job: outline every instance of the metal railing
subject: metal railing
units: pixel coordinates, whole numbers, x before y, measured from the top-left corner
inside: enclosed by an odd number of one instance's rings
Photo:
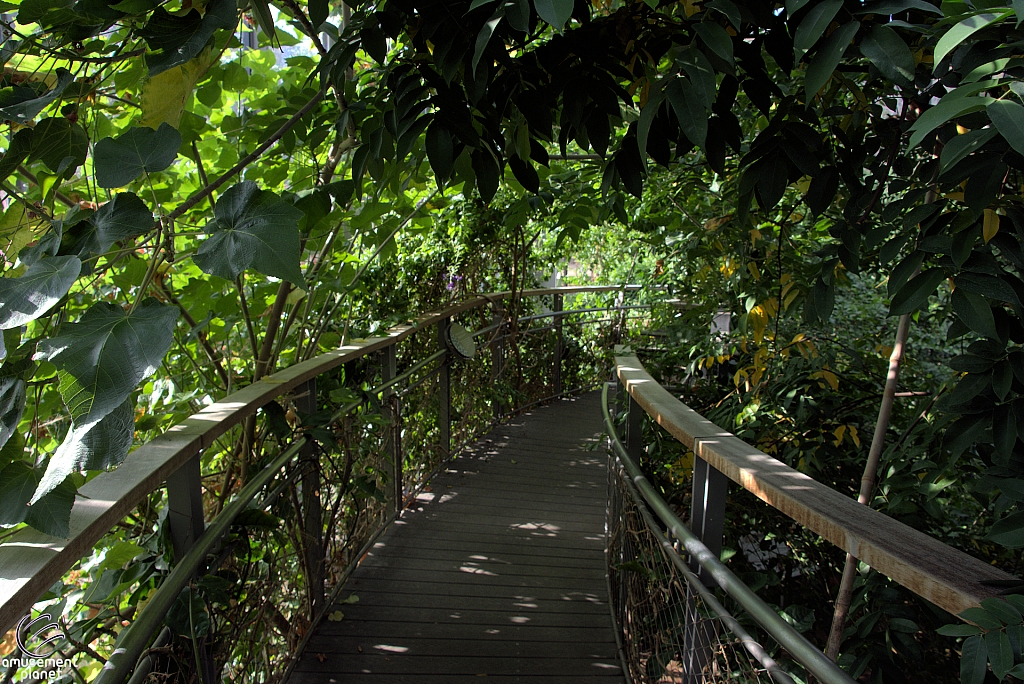
[[[778,666],[794,674],[801,668],[821,683],[853,681],[721,563],[727,493],[732,482],[802,526],[954,616],[1000,593],[1000,588],[1019,579],[885,515],[809,477],[724,430],[682,403],[648,373],[633,351],[625,346],[615,351],[615,371],[625,403],[626,445],[619,439],[611,415],[605,410],[607,427],[612,440],[612,500],[620,511],[609,520],[614,528],[613,586],[619,621],[629,642],[635,627],[637,644],[629,652],[629,668],[641,682],[763,681],[765,673],[775,681],[787,681]],[[644,423],[671,436],[693,454],[692,489],[688,526],[684,524],[647,480],[637,464],[646,451]],[[714,587],[736,604],[773,640],[772,648],[762,648],[747,638],[728,615],[709,600],[705,587]],[[769,651],[778,663],[762,657]]]
[[[302,524],[293,550],[291,591],[303,601],[293,611],[306,616],[302,638],[290,655],[297,655],[330,605],[360,556],[457,449],[452,443],[471,441],[474,427],[487,426],[509,413],[551,398],[581,391],[584,387],[566,388],[564,320],[585,314],[562,308],[565,295],[620,292],[615,305],[585,308],[585,313],[616,311],[618,315],[589,321],[615,323],[602,347],[619,340],[634,305],[624,306],[620,293],[640,290],[632,285],[533,290],[480,297],[387,331],[385,335],[360,341],[277,373],[214,404],[133,453],[120,468],[97,477],[83,487],[72,513],[72,539],[54,540],[26,528],[0,545],[0,626],[8,630],[50,586],[89,553],[93,545],[151,493],[167,485],[168,524],[177,563],[148,596],[143,609],[119,633],[111,654],[93,681],[104,684],[143,680],[167,641],[166,629],[152,644],[173,605],[203,575],[213,573],[234,553],[229,537],[244,513],[288,505]],[[308,424],[289,441],[260,454],[244,484],[208,524],[204,519],[201,453],[234,426],[243,426],[274,400],[292,406]],[[352,471],[334,467],[326,442],[359,438],[376,442],[370,466],[383,490],[363,498],[348,530],[339,530],[338,511]],[[532,344],[553,346],[550,357],[536,350],[530,355],[547,363],[516,367],[520,380],[531,382],[533,394],[523,393],[513,402],[492,390],[505,381],[509,347]],[[456,316],[482,322],[475,335],[489,352],[460,363],[445,337]],[[212,645],[194,631],[188,640],[199,684],[212,684],[219,679]],[[509,318],[502,305],[521,298],[551,297],[551,311]],[[489,398],[451,391],[469,385],[475,377],[493,392]],[[328,399],[324,386],[342,384],[351,399],[340,406]],[[548,329],[519,329],[520,323],[550,317],[555,323]],[[330,553],[344,554],[343,570],[329,567]],[[402,341],[414,347],[400,359],[397,348]],[[288,672],[278,664],[279,676],[261,681],[280,681]]]
[[[634,682],[669,684],[707,684],[725,682],[793,684],[793,679],[717,600],[704,581],[711,580],[743,609],[787,654],[825,684],[852,684],[853,680],[749,588],[682,522],[647,479],[636,462],[639,442],[632,440],[632,456],[620,438],[607,400],[612,383],[607,383],[602,394],[602,405],[611,447],[609,454],[609,512],[608,516],[611,599],[625,646],[627,667]],[[635,434],[639,416],[633,415],[627,430]]]

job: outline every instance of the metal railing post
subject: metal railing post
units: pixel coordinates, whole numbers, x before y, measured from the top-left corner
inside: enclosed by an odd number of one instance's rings
[[[621,290],[616,293],[614,303],[614,307],[618,309],[615,324],[612,333],[612,345],[620,344],[624,336],[624,329],[626,326],[626,314],[625,310],[621,308],[624,304],[625,292]]]
[[[447,458],[451,451],[451,403],[450,368],[451,354],[447,353],[441,360],[438,376],[438,394],[439,408],[438,412],[439,434],[439,441],[442,458]],[[450,323],[451,318],[443,318],[437,325],[437,332],[438,346],[440,350],[447,350],[445,335]]]
[[[556,335],[554,354],[554,375],[553,379],[554,393],[556,396],[562,394],[562,365],[563,343],[563,317],[561,314],[563,310],[563,294],[555,294],[553,304],[554,324]]]
[[[317,446],[313,440],[309,440],[300,451],[299,461],[302,474],[301,478],[303,527],[302,537],[306,568],[309,606],[311,613],[310,617],[314,618],[322,608],[325,600],[322,505],[320,495],[321,484]],[[294,403],[298,411],[308,416],[317,413],[316,390],[316,382],[315,377],[297,388]]]
[[[728,478],[701,458],[695,454],[693,472],[693,489],[690,525],[691,530],[716,557],[720,557],[722,549],[726,498],[728,487]],[[691,567],[704,583],[712,582],[710,575],[691,559]]]
[[[393,386],[383,392],[381,410],[388,422],[385,440],[385,452],[390,462],[390,475],[389,498],[392,512],[401,512],[403,496],[403,486],[400,399]],[[396,348],[393,344],[381,350],[381,359],[382,381],[387,382],[395,378],[397,374],[397,365]]]
[[[497,325],[493,339],[490,345],[492,366],[491,367],[491,379],[492,387],[496,392],[493,406],[494,420],[500,420],[504,413],[504,406],[500,395],[497,391],[504,369],[504,348],[503,331],[504,309],[500,301],[492,302],[492,324]]]
[[[641,463],[643,454],[642,423],[644,412],[637,402],[626,391],[627,410],[626,433],[626,448],[630,457],[634,459],[637,463]]]
[[[181,561],[205,531],[200,453],[196,453],[168,477],[166,483],[168,495],[168,519],[175,562]],[[195,645],[195,652],[198,656],[196,666],[201,682],[213,682],[215,673],[211,646],[205,637],[200,637]],[[204,568],[200,567],[199,574],[203,574]]]
[[[168,518],[175,560],[180,560],[205,530],[201,473],[200,452],[189,459],[167,478],[166,482],[168,497]]]

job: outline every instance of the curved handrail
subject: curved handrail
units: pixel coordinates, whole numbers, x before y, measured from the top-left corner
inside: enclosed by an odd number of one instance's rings
[[[602,405],[606,429],[612,443],[615,454],[630,476],[632,485],[637,489],[649,507],[673,535],[681,541],[689,554],[702,568],[706,569],[718,585],[733,599],[774,639],[811,673],[826,684],[854,684],[854,680],[801,634],[723,564],[716,555],[702,543],[678,517],[650,483],[639,467],[630,457],[617,433],[608,404],[608,386],[605,385],[602,395]],[[693,579],[694,586],[701,587],[700,580]]]
[[[632,398],[655,421],[707,463],[768,504],[913,592],[955,615],[980,604],[983,599],[999,595],[997,585],[1016,578],[850,498],[771,457],[711,422],[674,397],[649,375],[637,357],[627,349],[619,349],[615,361],[616,374]]]
[[[91,552],[95,543],[131,511],[149,493],[161,487],[165,480],[191,458],[212,445],[217,438],[255,413],[261,407],[323,373],[402,341],[416,332],[456,315],[516,296],[526,297],[639,290],[637,285],[573,286],[484,294],[439,311],[421,315],[408,324],[391,327],[384,335],[361,339],[266,377],[203,409],[132,452],[117,469],[98,475],[80,488],[71,513],[69,539],[59,539],[28,528],[19,531],[0,545],[0,633],[8,631],[45,591],[79,560]]]

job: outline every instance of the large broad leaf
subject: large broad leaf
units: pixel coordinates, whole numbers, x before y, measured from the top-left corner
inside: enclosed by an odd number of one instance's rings
[[[315,29],[319,29],[322,24],[326,21],[330,13],[330,5],[329,0],[310,0],[308,4],[309,16],[311,24]]]
[[[212,0],[207,6],[206,13],[200,17],[198,10],[192,10],[183,16],[173,15],[161,7],[154,12],[146,26],[139,32],[151,49],[159,52],[147,56],[147,63],[151,77],[173,67],[181,65],[195,58],[205,48],[216,29],[234,29],[238,21],[236,0]]]
[[[711,112],[717,93],[716,75],[712,65],[700,50],[692,48],[681,51],[676,60],[689,77],[694,90],[707,110]]]
[[[912,134],[908,144],[911,149],[919,144],[929,133],[952,119],[984,108],[996,100],[986,96],[962,96],[950,97],[957,92],[955,91],[945,97],[937,104],[924,112],[911,127]]]
[[[809,102],[823,86],[828,82],[843,56],[845,51],[859,29],[860,25],[859,21],[851,21],[834,31],[825,41],[814,57],[807,70],[805,81],[806,96]]]
[[[304,279],[300,267],[300,240],[298,223],[303,217],[302,212],[270,191],[260,190],[253,181],[245,181],[232,187],[218,199],[215,211],[216,220],[207,225],[207,231],[212,235],[199,248],[193,258],[195,262],[204,272],[232,280],[249,267],[263,274],[280,278],[305,289]]]
[[[937,68],[944,58],[954,49],[970,36],[992,24],[1005,18],[1012,14],[1012,10],[1007,9],[1001,12],[993,13],[988,12],[975,15],[967,18],[955,25],[940,38],[934,50],[934,68]]]
[[[1024,511],[1020,511],[1004,518],[998,521],[991,527],[989,532],[985,539],[995,542],[1009,548],[1017,548],[1024,547]]]
[[[31,151],[33,139],[33,129],[29,128],[23,128],[13,135],[6,151],[0,161],[0,181],[5,180],[26,160]]]
[[[62,483],[70,474],[87,470],[101,470],[119,465],[127,455],[132,443],[134,432],[134,420],[133,401],[129,398],[98,422],[83,428],[72,426],[61,445],[50,459],[46,470],[30,502],[34,504]]]
[[[996,679],[1001,682],[1014,665],[1014,652],[1006,632],[1001,630],[994,630],[985,634],[984,638],[988,654],[988,659]]]
[[[636,135],[638,145],[644,165],[644,169],[647,169],[646,161],[647,153],[647,143],[653,121],[659,112],[665,99],[665,94],[659,90],[652,92],[640,113],[640,117],[637,123]]]
[[[805,200],[812,213],[816,217],[823,213],[830,205],[838,190],[839,174],[836,166],[827,166],[821,168],[818,173],[811,179]]]
[[[997,339],[998,335],[992,310],[985,298],[972,292],[966,291],[964,287],[957,287],[952,294],[951,301],[954,311],[964,324],[973,331],[985,337]]]
[[[452,135],[449,129],[435,120],[427,129],[425,139],[425,145],[428,159],[439,186],[443,184],[449,177],[454,167],[454,144]]]
[[[149,207],[134,193],[118,193],[113,200],[105,204],[86,220],[76,225],[67,233],[72,245],[66,251],[83,257],[91,253],[100,254],[104,253],[117,241],[131,239],[143,234],[153,227],[153,215]]]
[[[693,86],[686,79],[678,78],[671,83],[666,90],[666,96],[675,114],[681,129],[689,141],[703,148],[705,144],[708,130],[708,119],[707,112],[700,97]]]
[[[0,329],[16,328],[43,315],[67,293],[81,271],[81,261],[75,256],[58,257],[41,259],[32,264],[20,278],[0,278]]]
[[[0,91],[0,119],[9,120],[22,124],[29,122],[33,119],[48,105],[57,99],[74,79],[71,73],[65,69],[59,67],[56,71],[57,79],[53,89],[41,94],[33,86],[21,85]]]
[[[0,447],[4,446],[16,430],[25,407],[26,399],[26,382],[19,377],[8,376],[0,378]]]
[[[928,269],[911,279],[896,292],[892,299],[889,315],[899,315],[911,313],[925,304],[930,296],[934,293],[939,284],[946,278],[942,269],[937,267]]]
[[[64,117],[54,117],[41,120],[33,130],[32,147],[29,160],[41,159],[52,172],[61,173],[70,168],[76,168],[84,163],[88,152],[89,138],[84,129],[76,123],[74,124]]]
[[[860,42],[860,50],[883,75],[900,86],[909,87],[913,84],[915,68],[914,58],[909,48],[900,36],[890,27],[883,25],[876,25],[866,37]]]
[[[806,52],[817,42],[834,18],[842,6],[842,0],[824,0],[809,10],[800,23],[795,32],[793,41],[795,61],[799,61]]]
[[[156,130],[146,127],[134,127],[116,139],[112,138],[105,138],[95,145],[94,160],[97,184],[104,188],[123,187],[144,173],[152,173],[164,170],[174,161],[182,141],[180,133],[170,125],[163,123]]]
[[[206,48],[195,58],[183,64],[167,70],[143,82],[140,102],[143,114],[138,123],[143,126],[155,129],[164,123],[180,130],[182,115],[186,105],[191,97],[197,83],[208,71],[213,55],[213,48]]]
[[[988,655],[986,645],[982,636],[974,636],[965,640],[962,647],[961,658],[961,684],[982,684],[986,676]]]
[[[734,59],[734,53],[732,40],[727,31],[717,23],[706,21],[696,24],[694,29],[702,41],[706,45],[718,56],[731,65]]]
[[[11,526],[23,522],[28,511],[27,504],[36,488],[40,475],[28,463],[19,460],[9,464],[0,471],[0,526]]]
[[[1024,154],[1024,106],[1008,100],[998,100],[989,104],[986,108],[987,113],[999,132],[1017,153]]]
[[[35,358],[49,361],[57,367],[60,383],[60,393],[71,413],[73,425],[82,429],[96,423],[120,406],[140,382],[156,370],[173,341],[173,329],[179,314],[178,310],[150,298],[130,313],[110,303],[102,302],[93,305],[78,322],[63,326],[58,336],[39,342]]]
[[[574,6],[574,0],[534,0],[534,6],[540,18],[551,25],[560,32],[570,17]]]
[[[486,22],[483,26],[477,36],[475,44],[473,57],[471,63],[471,70],[475,73],[481,58],[497,26],[503,17],[499,14]]]
[[[25,522],[36,530],[55,537],[64,538],[69,537],[70,516],[77,490],[70,478],[59,484],[45,495],[28,507],[25,517]]]
[[[951,139],[943,146],[940,157],[940,174],[944,173],[955,166],[961,160],[983,146],[994,137],[997,131],[989,128],[966,132]]]

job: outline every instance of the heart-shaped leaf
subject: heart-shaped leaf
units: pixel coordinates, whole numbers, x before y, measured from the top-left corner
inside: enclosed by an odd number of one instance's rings
[[[212,235],[198,249],[193,259],[204,272],[231,280],[250,267],[263,274],[283,279],[305,289],[305,285],[299,262],[300,252],[299,220],[303,218],[302,212],[272,192],[261,190],[253,181],[245,181],[232,187],[218,199],[215,211],[216,220],[207,225],[207,231]]]
[[[81,262],[75,255],[41,259],[32,264],[20,278],[0,278],[0,329],[16,328],[37,318],[49,311],[68,291],[79,275],[81,268]]]
[[[180,133],[168,124],[162,123],[156,130],[146,127],[134,127],[117,138],[105,138],[97,143],[94,149],[94,160],[97,184],[104,188],[123,187],[144,173],[152,173],[164,170],[174,161],[182,141]]]
[[[118,193],[112,201],[106,203],[85,221],[80,222],[69,231],[67,236],[71,241],[71,246],[64,251],[83,257],[91,253],[103,254],[117,241],[131,239],[143,234],[153,227],[153,215],[149,207],[135,193]]]
[[[53,117],[41,120],[36,126],[33,132],[33,144],[29,160],[41,159],[52,172],[61,173],[69,168],[76,168],[85,162],[88,150],[89,139],[84,129],[78,124],[73,124],[65,117]]]
[[[39,343],[35,358],[49,361],[57,367],[60,382],[59,391],[70,412],[74,427],[85,428],[96,423],[120,406],[140,382],[156,370],[173,341],[173,329],[179,314],[177,309],[162,304],[151,297],[130,313],[108,302],[97,303],[86,312],[78,322],[63,326],[59,335]]]
[[[34,504],[62,483],[70,474],[87,470],[101,470],[119,465],[127,455],[132,443],[134,432],[134,420],[133,401],[129,398],[98,422],[83,428],[72,426],[61,445],[52,456],[29,504]]]

